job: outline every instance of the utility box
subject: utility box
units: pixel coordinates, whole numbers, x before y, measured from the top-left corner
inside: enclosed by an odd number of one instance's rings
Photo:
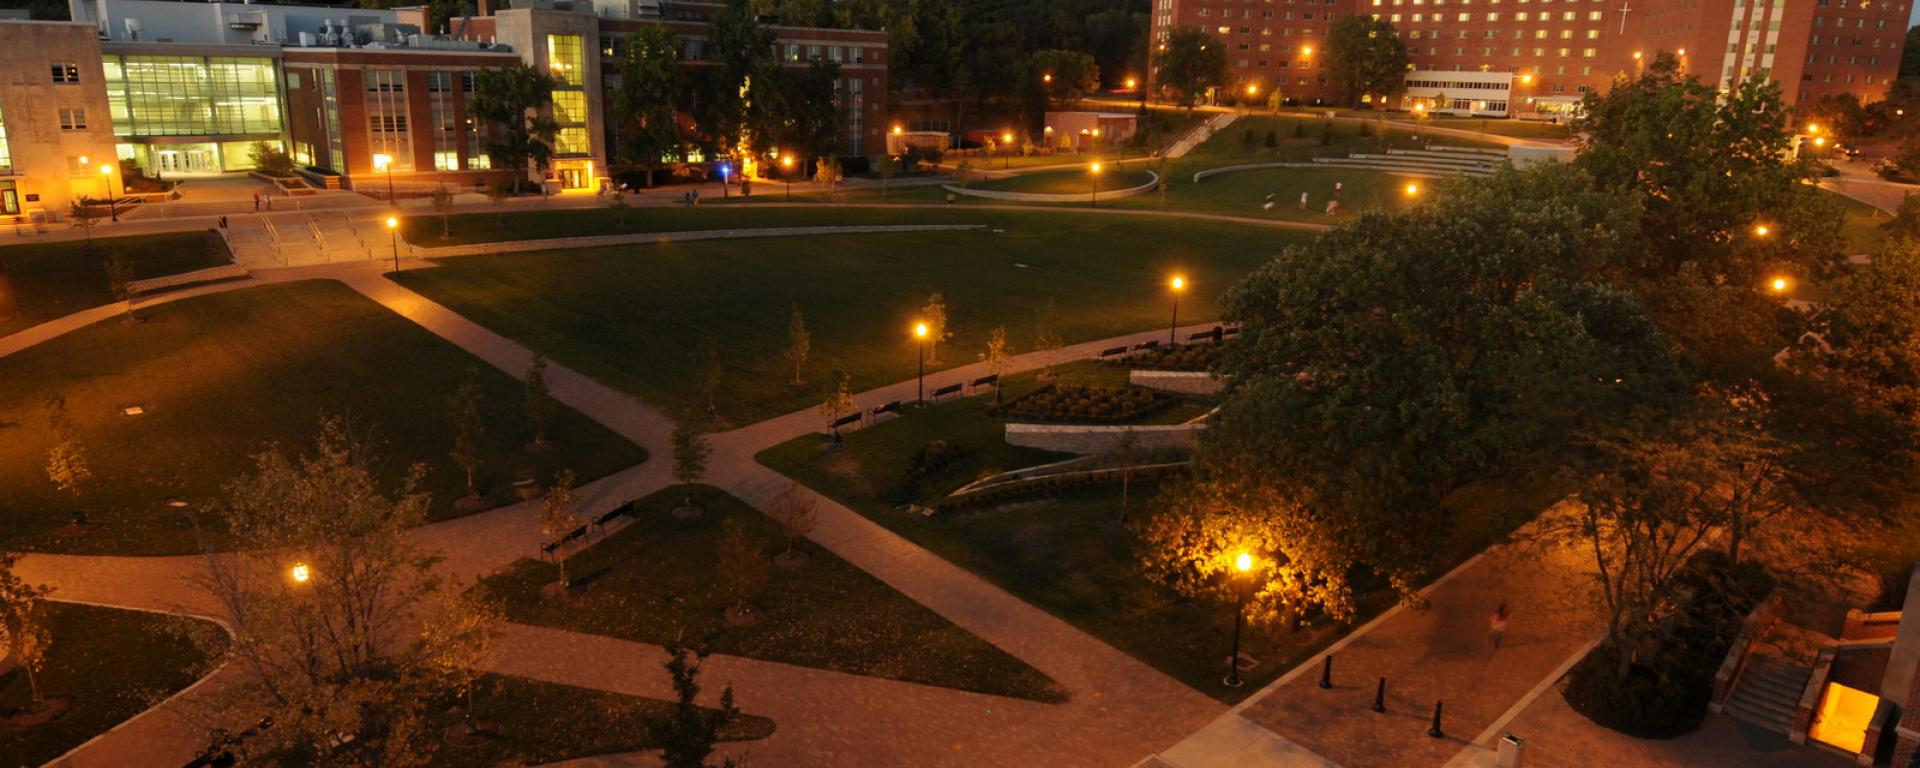
[[[1524,740],[1512,734],[1507,734],[1500,739],[1497,746],[1496,764],[1497,768],[1520,768],[1523,764]]]

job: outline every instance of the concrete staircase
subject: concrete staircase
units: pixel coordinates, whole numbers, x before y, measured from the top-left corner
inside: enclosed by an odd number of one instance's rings
[[[1726,714],[1789,736],[1795,727],[1800,702],[1813,670],[1770,655],[1754,654],[1750,658],[1726,704]]]
[[[1314,163],[1318,165],[1386,171],[1413,175],[1436,176],[1458,175],[1476,177],[1489,176],[1508,161],[1506,150],[1441,146],[1436,145],[1423,150],[1390,149],[1383,153],[1358,153],[1343,157],[1314,157]]]
[[[324,263],[328,261],[320,239],[307,214],[291,215],[263,215],[259,217],[264,223],[271,234],[285,266],[296,266]]]
[[[230,246],[236,261],[250,268],[282,267],[283,263],[272,236],[260,216],[231,217],[227,233]]]
[[[315,234],[327,261],[365,260],[375,257],[372,249],[350,214],[345,211],[326,211],[307,214],[309,229]]]

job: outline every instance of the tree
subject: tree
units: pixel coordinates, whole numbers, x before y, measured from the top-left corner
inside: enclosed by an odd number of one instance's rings
[[[666,663],[675,693],[675,703],[668,716],[653,724],[653,740],[661,745],[663,768],[709,768],[706,762],[723,731],[740,717],[731,686],[723,689],[718,710],[707,710],[696,703],[700,688],[697,681],[698,665],[689,663],[689,651],[676,645],[668,649],[671,657]]]
[[[796,302],[792,307],[789,324],[789,344],[783,353],[783,357],[793,370],[792,385],[802,387],[805,383],[802,372],[811,350],[811,334],[806,328],[804,315]]]
[[[247,155],[257,171],[269,176],[283,178],[294,175],[295,164],[289,154],[275,144],[259,141],[250,145]]]
[[[93,249],[92,230],[94,226],[103,215],[97,208],[93,207],[91,200],[83,198],[70,204],[70,226],[82,229],[85,236],[85,247],[90,253]]]
[[[691,115],[703,148],[716,155],[743,153],[759,157],[772,148],[777,136],[773,133],[782,80],[786,76],[776,58],[775,32],[759,25],[751,8],[741,0],[733,0],[711,18],[705,47],[707,65],[690,73]],[[750,168],[741,167],[743,179]]]
[[[1191,110],[1199,98],[1212,89],[1226,85],[1231,79],[1226,46],[1216,38],[1197,28],[1181,28],[1172,32],[1164,43],[1165,49],[1159,54],[1157,82],[1162,89],[1173,92],[1173,103]]]
[[[483,193],[493,206],[496,213],[496,224],[504,223],[502,204],[513,194],[511,189],[506,184],[499,182],[490,182],[483,189]]]
[[[1051,296],[1044,305],[1036,309],[1034,321],[1034,351],[1043,353],[1052,352],[1063,348],[1064,344],[1060,330],[1060,315],[1056,301]],[[1044,364],[1043,376],[1050,376],[1051,364],[1050,360]]]
[[[766,512],[782,529],[786,536],[786,548],[780,557],[791,561],[797,540],[811,533],[817,523],[817,501],[812,494],[797,483],[792,482],[769,502]]]
[[[610,190],[608,196],[608,207],[616,212],[616,220],[618,225],[623,228],[627,211],[629,207],[625,193],[619,186],[615,185]]]
[[[1134,468],[1140,461],[1142,450],[1138,434],[1133,429],[1129,428],[1124,430],[1112,454],[1112,458],[1120,465],[1122,484],[1122,503],[1119,521],[1123,526],[1127,522],[1130,496],[1130,481]]]
[[[469,368],[465,378],[448,400],[449,415],[454,434],[450,457],[464,475],[468,499],[478,499],[477,472],[482,460],[482,439],[485,432],[480,410],[481,394],[478,369]]]
[[[1879,226],[1887,232],[1889,237],[1897,241],[1920,242],[1920,195],[1906,193],[1893,217]]]
[[[888,185],[897,168],[898,159],[890,155],[882,155],[874,158],[873,163],[882,181],[882,196],[884,201],[888,192]]]
[[[134,318],[133,309],[135,271],[131,261],[122,249],[116,248],[109,251],[104,264],[104,272],[107,278],[110,293],[116,300],[124,303],[125,307],[124,319],[131,322]]]
[[[686,487],[682,515],[688,517],[697,516],[702,508],[694,502],[691,485],[703,480],[710,454],[710,448],[703,435],[690,422],[679,422],[676,426],[671,439],[673,450],[673,475],[676,481]]]
[[[232,639],[228,655],[239,672],[233,683],[212,694],[204,717],[225,723],[236,710],[272,718],[273,726],[250,739],[249,751],[266,762],[343,765],[425,765],[440,740],[424,723],[426,704],[447,688],[430,658],[430,640],[415,610],[438,594],[437,558],[420,550],[407,532],[425,522],[429,499],[417,489],[426,469],[415,464],[389,496],[371,473],[377,449],[368,437],[351,434],[342,419],[324,419],[310,454],[290,455],[276,447],[254,457],[253,470],[226,486],[222,515],[235,541],[247,542],[247,550],[207,553],[208,568],[196,582],[224,609]]]
[[[1427,205],[1396,215],[1374,213],[1286,252],[1235,287],[1227,296],[1228,318],[1244,323],[1240,341],[1226,349],[1220,372],[1233,384],[1196,450],[1193,476],[1152,526],[1149,566],[1179,589],[1208,592],[1221,572],[1211,568],[1243,546],[1280,564],[1262,572],[1254,620],[1272,620],[1318,609],[1337,617],[1352,615],[1347,573],[1357,564],[1374,570],[1409,595],[1448,523],[1441,501],[1465,483],[1525,479],[1569,461],[1562,436],[1617,417],[1628,409],[1684,396],[1688,389],[1665,339],[1635,299],[1595,279],[1588,270],[1634,245],[1631,214],[1575,167],[1545,166],[1443,187]],[[1390,279],[1418,271],[1418,281]]]
[[[752,616],[753,609],[750,602],[766,584],[769,576],[769,564],[765,554],[766,542],[754,534],[736,517],[729,517],[722,522],[720,534],[716,542],[716,561],[714,583],[717,594],[727,601],[729,613],[739,617]]]
[[[454,196],[444,185],[438,185],[430,194],[430,198],[433,209],[437,212],[442,220],[443,228],[442,239],[450,238],[450,217],[454,209]]]
[[[707,337],[701,346],[701,353],[703,361],[700,382],[701,391],[707,402],[706,417],[711,420],[717,417],[716,395],[723,379],[724,371],[717,341],[711,337]]]
[[[839,63],[824,59],[814,59],[804,74],[796,76],[789,74],[782,79],[780,98],[780,132],[776,138],[782,147],[796,149],[806,157],[832,156],[844,130],[845,115],[840,105],[837,90],[841,74]]]
[[[445,679],[453,682],[456,695],[465,699],[464,726],[468,735],[479,732],[477,710],[477,687],[482,671],[494,657],[500,632],[499,627],[506,619],[503,605],[482,583],[465,590],[455,583],[443,592],[437,612],[427,623],[424,639],[427,662]]]
[[[1806,132],[1813,133],[1816,127],[1819,134],[1833,141],[1844,142],[1857,140],[1866,134],[1867,114],[1857,95],[1852,93],[1826,94],[1812,104],[1802,108]]]
[[[36,709],[44,700],[39,678],[44,666],[46,652],[53,640],[44,615],[44,599],[52,592],[51,588],[26,582],[13,571],[19,556],[0,551],[0,626],[9,642],[7,657],[16,662],[26,675],[29,687],[31,705]]]
[[[77,427],[67,413],[65,398],[57,393],[46,398],[45,405],[50,431],[56,440],[47,453],[46,475],[55,488],[78,498],[93,477],[87,452],[79,436]],[[84,519],[84,513],[77,513],[76,519]]]
[[[1099,89],[1100,70],[1092,56],[1081,51],[1057,50],[1040,50],[1032,54],[1028,64],[1029,70],[1041,77],[1048,100],[1064,100],[1071,103],[1080,100],[1085,94]]]
[[[623,56],[613,65],[618,78],[608,102],[609,119],[616,141],[615,154],[621,162],[641,167],[645,177],[644,186],[654,187],[654,174],[666,157],[684,157],[684,140],[675,106],[679,98],[678,75],[684,42],[681,37],[663,24],[655,23],[627,35]]]
[[[943,293],[936,292],[930,295],[921,312],[922,321],[926,324],[928,330],[926,341],[928,348],[928,363],[939,364],[938,348],[940,343],[952,337],[949,327],[948,312]]]
[[[574,489],[575,475],[572,470],[565,470],[557,475],[552,486],[547,490],[540,509],[540,528],[546,543],[553,548],[553,556],[558,569],[557,586],[563,590],[571,585],[565,568],[568,555],[563,546],[566,539],[580,524],[576,511],[577,499]]]
[[[831,154],[827,154],[819,157],[816,162],[815,171],[815,180],[828,186],[829,200],[835,199],[845,175],[844,167],[840,160]]]
[[[560,127],[549,113],[553,91],[558,85],[554,78],[524,63],[516,61],[503,67],[481,69],[476,72],[474,92],[468,99],[469,113],[496,126],[486,148],[492,166],[507,171],[517,170],[521,177],[512,181],[516,189],[524,182],[538,178],[553,155],[553,143]]]
[[[552,396],[547,376],[548,362],[544,355],[535,354],[523,378],[524,394],[522,410],[535,435],[532,445],[541,450],[547,446],[546,431],[552,418],[557,414],[558,403]]]
[[[837,424],[841,418],[857,411],[850,389],[850,377],[846,371],[835,368],[825,389],[823,399],[818,411],[829,420],[834,445],[838,447],[843,441]]]
[[[1005,370],[1009,357],[1009,350],[1006,335],[1006,327],[997,325],[990,333],[987,346],[982,358],[990,374],[996,377],[995,390],[995,405],[1000,406],[1002,386],[998,379]]]

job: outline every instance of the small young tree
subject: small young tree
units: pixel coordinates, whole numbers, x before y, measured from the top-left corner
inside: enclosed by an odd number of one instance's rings
[[[710,421],[717,417],[717,406],[716,402],[717,392],[723,380],[724,370],[717,341],[709,336],[702,345],[703,366],[700,381],[700,388],[707,402],[706,416]]]
[[[454,209],[454,196],[443,184],[435,188],[430,194],[430,198],[433,209],[439,214],[443,225],[442,239],[450,238],[450,217]]]
[[[942,293],[937,292],[930,295],[922,311],[922,318],[928,328],[927,344],[928,348],[928,364],[939,364],[939,344],[950,338],[948,310]]]
[[[766,541],[754,534],[736,517],[729,517],[721,524],[721,531],[716,543],[715,586],[720,596],[727,601],[729,614],[737,618],[751,617],[754,610],[750,602],[764,588],[769,576],[769,563],[765,553]]]
[[[77,428],[67,414],[64,396],[56,394],[48,397],[45,402],[49,427],[55,439],[47,454],[46,474],[50,482],[60,491],[79,497],[93,476],[85,449],[79,437]]]
[[[1035,311],[1035,351],[1048,352],[1061,349],[1064,345],[1059,328],[1060,316],[1055,299],[1049,298],[1046,304]],[[1051,376],[1051,362],[1044,365],[1043,376]]]
[[[811,335],[806,326],[804,316],[799,305],[795,302],[790,313],[789,332],[790,343],[783,353],[784,358],[793,370],[792,386],[802,386],[806,383],[802,374],[804,365],[809,357],[811,349]]]
[[[838,158],[831,155],[826,155],[816,159],[815,180],[827,185],[830,200],[835,199],[845,175],[844,167]]]
[[[295,165],[291,157],[279,147],[265,142],[254,142],[249,148],[248,157],[258,171],[266,175],[279,178],[289,177],[293,175]]]
[[[994,328],[990,333],[986,350],[982,358],[990,374],[998,377],[1004,372],[1009,356],[1009,350],[1006,335],[1006,327],[1002,325]],[[1002,400],[1001,394],[1003,382],[996,379],[995,390],[995,406],[1001,405]]]
[[[73,202],[70,207],[70,226],[82,229],[86,239],[85,246],[90,253],[93,249],[92,229],[102,215],[100,211],[90,205],[90,200],[83,198],[79,201]]]
[[[484,186],[483,193],[493,206],[496,213],[496,224],[503,223],[503,203],[512,196],[512,192],[505,182],[494,181]]]
[[[811,533],[817,523],[817,501],[809,492],[798,484],[790,482],[787,487],[772,499],[766,510],[768,516],[780,525],[786,536],[786,549],[776,558],[784,564],[795,564],[794,548],[798,538],[805,537]]]
[[[543,451],[547,446],[546,431],[550,421],[557,412],[557,403],[552,396],[547,376],[548,362],[544,356],[536,354],[524,376],[524,391],[523,412],[535,434],[533,447]]]
[[[653,725],[653,740],[661,745],[663,768],[708,768],[706,761],[713,751],[722,731],[740,717],[731,685],[723,689],[718,710],[705,709],[696,703],[699,692],[697,663],[690,663],[688,650],[677,645],[668,648],[672,658],[666,663],[675,693],[675,705],[668,716]]]
[[[1129,512],[1130,500],[1130,481],[1133,469],[1139,463],[1142,452],[1139,436],[1132,428],[1123,430],[1121,438],[1112,454],[1112,459],[1120,466],[1122,483],[1122,502],[1119,521],[1122,525],[1126,524]]]
[[[679,422],[672,434],[673,456],[673,475],[676,481],[685,487],[684,504],[674,512],[683,517],[696,517],[704,510],[694,502],[691,485],[703,480],[710,454],[710,448],[702,433],[687,422]]]
[[[824,396],[818,411],[828,419],[832,433],[833,445],[840,446],[843,440],[837,424],[841,418],[854,412],[856,408],[850,388],[850,375],[843,370],[836,369],[824,389]]]
[[[481,441],[484,434],[484,425],[480,412],[481,392],[478,369],[469,368],[465,379],[449,398],[448,403],[450,420],[454,430],[454,438],[450,456],[464,474],[468,500],[478,499],[477,473],[481,460]]]
[[[573,487],[576,479],[573,470],[565,470],[560,473],[544,498],[540,513],[540,523],[542,534],[547,543],[554,546],[553,554],[558,570],[558,587],[562,589],[568,588],[570,584],[566,569],[567,554],[560,545],[568,534],[578,527],[579,521],[575,511],[577,500]]]
[[[107,278],[111,295],[118,301],[123,302],[125,306],[124,319],[130,321],[134,319],[133,310],[133,295],[132,286],[135,276],[132,263],[121,249],[116,248],[110,251],[104,263],[104,271]]]
[[[427,624],[424,635],[428,664],[453,684],[456,695],[465,699],[464,726],[468,735],[479,732],[477,713],[477,689],[482,670],[495,654],[500,633],[499,627],[506,619],[503,605],[480,583],[466,590],[455,583],[443,592],[438,612]]]
[[[874,164],[882,181],[882,195],[884,200],[887,196],[890,179],[894,176],[896,171],[897,159],[890,155],[882,155],[875,159]]]
[[[970,159],[966,159],[959,162],[956,167],[957,175],[959,181],[962,188],[966,188],[971,177],[974,165]]]
[[[48,587],[28,583],[14,572],[17,555],[0,551],[0,629],[4,629],[9,644],[8,657],[16,662],[25,673],[29,684],[30,701],[36,708],[44,699],[38,678],[44,666],[46,649],[51,645],[51,636],[44,619],[43,600],[52,591]]]
[[[611,188],[608,198],[608,207],[615,212],[617,225],[624,228],[626,212],[630,207],[623,189],[616,185]]]

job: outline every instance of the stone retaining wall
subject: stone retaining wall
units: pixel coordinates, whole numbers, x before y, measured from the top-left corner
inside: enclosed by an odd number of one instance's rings
[[[1080,194],[1064,194],[1028,193],[965,188],[952,185],[942,185],[943,189],[951,193],[969,196],[1001,200],[1031,202],[1092,202],[1095,198],[1094,193]],[[1147,193],[1156,189],[1159,182],[1158,174],[1150,170],[1146,172],[1153,178],[1150,182],[1133,188],[1099,191],[1098,199],[1108,199],[1128,197]]]
[[[1151,389],[1190,395],[1215,395],[1223,389],[1225,383],[1210,373],[1200,372],[1147,370],[1131,370],[1129,374],[1129,384]]]
[[[251,274],[247,267],[237,264],[230,264],[221,266],[149,279],[129,281],[128,286],[130,292],[135,295],[141,295],[198,284],[246,278]]]
[[[1112,452],[1117,449],[1126,432],[1133,431],[1141,449],[1148,451],[1172,449],[1191,450],[1195,444],[1198,432],[1206,427],[1201,423],[1171,425],[1084,425],[1006,424],[1005,441],[1012,445],[1073,454],[1096,454]]]
[[[962,224],[958,225],[869,225],[743,228],[643,233],[617,235],[508,241],[437,247],[409,246],[413,256],[430,259],[435,258],[568,249],[635,244],[652,244],[704,240],[847,234],[874,234],[931,231],[956,231],[985,229],[983,224]]]

